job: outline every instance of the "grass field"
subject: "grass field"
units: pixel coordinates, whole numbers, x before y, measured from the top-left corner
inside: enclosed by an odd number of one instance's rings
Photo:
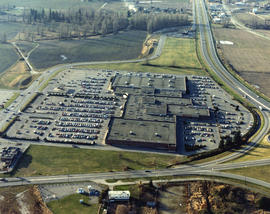
[[[81,68],[95,68],[117,70],[125,70],[137,72],[144,72],[167,73],[177,74],[198,75],[207,75],[207,73],[200,69],[200,65],[197,57],[195,47],[195,43],[193,39],[187,39],[167,38],[167,41],[164,47],[164,50],[159,58],[154,60],[149,61],[148,64],[146,62],[134,63],[110,64],[99,65],[83,66],[78,66]],[[177,50],[174,45],[177,45]],[[172,55],[175,54],[175,56]]]
[[[257,37],[250,33],[246,32],[242,30],[236,29],[214,28],[215,37],[217,41],[223,40],[232,41],[235,45],[220,45],[222,54],[226,62],[231,65],[237,70],[239,75],[248,82],[252,85],[259,86],[261,92],[262,92],[269,97],[270,95],[270,88],[268,87],[270,83],[270,73],[268,68],[270,67],[270,44],[268,40]]]
[[[255,23],[258,23],[259,25],[263,25],[265,24],[264,20],[255,15],[248,13],[239,13],[235,15],[236,19],[245,25],[249,26]]]
[[[240,175],[254,178],[262,180],[270,183],[269,170],[270,172],[270,165],[266,165],[266,166],[246,167],[237,169],[227,170],[223,172],[226,172]]]
[[[1,30],[0,34],[2,37],[2,33],[6,33],[7,37],[8,40],[13,38],[18,34],[16,33],[23,31],[21,30],[26,30],[30,29],[29,30],[33,28],[36,28],[36,26],[33,26],[20,23],[15,23],[13,22],[9,23],[5,22],[1,22],[0,24],[0,28]],[[1,2],[0,4],[1,6]]]
[[[87,213],[92,214],[96,214],[98,210],[99,204],[88,204],[89,196],[87,196],[80,194],[75,194],[63,198],[61,199],[52,201],[47,204],[48,208],[55,214],[64,214],[68,213],[73,214],[85,214]],[[83,199],[85,203],[86,204],[80,204],[78,200]]]
[[[11,45],[7,44],[0,44],[0,74],[2,73],[11,66],[18,60],[18,56],[17,54]]]
[[[29,83],[35,79],[35,77],[31,76],[30,72],[27,69],[27,67],[23,61],[19,61],[7,70],[1,75],[0,76],[0,87],[6,88],[17,89],[22,87],[26,87]]]
[[[234,160],[228,162],[230,162],[231,163],[256,160],[262,159],[269,158],[270,158],[270,144],[267,139],[267,135],[257,146],[243,156],[240,157]]]
[[[124,59],[130,59],[137,58],[140,54],[141,48],[144,41],[146,37],[146,32],[142,31],[126,31],[128,32],[123,32],[116,35],[109,35],[105,37],[94,38],[85,40],[54,41],[48,41],[40,42],[40,46],[36,50],[31,53],[30,60],[36,69],[42,69],[50,67],[59,64],[76,62],[95,61],[117,60]]]
[[[23,41],[18,42],[16,43],[17,45],[25,56],[34,48],[36,47],[36,44],[31,42]]]
[[[201,69],[201,66],[199,62],[196,54],[195,41],[194,39],[172,38],[167,38],[166,43],[162,51],[162,53],[161,57],[151,61],[151,64],[161,66],[173,67],[177,67],[187,69]]]
[[[101,150],[86,150],[74,148],[51,147],[47,146],[31,146],[22,159],[18,165],[17,168],[13,174],[15,176],[27,176],[50,175],[75,174],[97,172],[107,172],[112,170],[117,171],[123,171],[127,166],[135,170],[144,169],[163,168],[178,161],[185,160],[185,158],[166,155],[151,154],[132,152],[103,151]]]

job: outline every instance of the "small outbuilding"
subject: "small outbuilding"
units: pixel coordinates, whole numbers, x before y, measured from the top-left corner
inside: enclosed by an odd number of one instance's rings
[[[128,201],[130,198],[130,191],[109,191],[108,194],[109,201]]]

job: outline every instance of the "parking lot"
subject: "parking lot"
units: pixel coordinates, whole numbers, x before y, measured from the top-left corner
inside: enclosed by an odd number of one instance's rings
[[[214,149],[218,148],[220,139],[225,136],[232,134],[232,132],[239,130],[243,136],[249,129],[253,124],[254,120],[252,114],[246,109],[238,103],[232,99],[232,97],[219,87],[211,78],[207,77],[195,76],[189,77],[189,86],[190,92],[189,96],[192,100],[193,104],[199,108],[206,108],[211,109],[211,115],[210,119],[204,121],[193,119],[188,119],[182,120],[182,139],[184,144],[195,145],[201,145],[205,146],[204,150]],[[182,144],[182,150],[184,149]]]
[[[177,123],[175,144],[179,153],[185,153],[187,145],[192,147],[196,146],[201,151],[218,148],[220,139],[225,136],[231,135],[234,131],[240,131],[243,136],[253,124],[253,117],[250,112],[234,100],[209,77],[203,76],[192,76],[170,75],[143,73],[134,73],[122,71],[96,70],[67,70],[60,73],[52,79],[44,90],[26,109],[9,129],[6,134],[8,138],[12,138],[36,141],[92,145],[96,144],[105,145],[105,140],[109,129],[111,117],[140,122],[144,121]],[[126,127],[118,131],[118,135],[124,136],[122,132],[130,127]],[[155,141],[155,136],[145,140],[151,142]],[[130,133],[125,139],[130,137]]]
[[[77,143],[90,145],[98,143],[102,143],[110,117],[113,116],[121,116],[121,111],[119,106],[123,105],[123,100],[114,96],[108,89],[110,81],[111,72],[94,72],[89,75],[84,72],[79,71],[75,74],[67,71],[55,78],[52,82],[60,82],[58,87],[50,83],[44,92],[26,109],[24,114],[19,118],[7,133],[7,137],[34,140],[43,140],[49,142]]]
[[[51,202],[49,201],[60,199],[66,196],[74,194],[77,194],[78,189],[82,189],[85,193],[89,193],[89,188],[90,186],[92,191],[93,190],[99,193],[102,191],[102,185],[98,185],[97,183],[91,182],[84,182],[80,183],[74,183],[56,184],[40,185],[39,188],[41,195],[43,199],[46,203]],[[98,196],[97,194],[89,195],[90,203],[94,204],[98,203]]]

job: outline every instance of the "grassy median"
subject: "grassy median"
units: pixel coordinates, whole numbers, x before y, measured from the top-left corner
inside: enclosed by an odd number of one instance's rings
[[[233,169],[224,171],[224,172],[229,173],[245,176],[250,177],[264,181],[270,183],[270,178],[268,173],[270,170],[270,165],[265,165],[265,166],[247,167],[245,167],[237,169]]]

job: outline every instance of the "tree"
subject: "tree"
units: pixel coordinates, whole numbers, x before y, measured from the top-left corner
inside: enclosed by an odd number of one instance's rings
[[[150,179],[149,183],[149,187],[152,187],[150,188],[154,187],[152,179]]]
[[[262,197],[258,200],[257,205],[260,209],[264,209],[268,211],[270,210],[270,205],[269,207],[270,201],[270,199],[263,196],[264,197]]]
[[[219,144],[219,148],[220,150],[224,150],[225,146],[225,142],[223,137],[222,137]]]
[[[103,36],[107,34],[108,30],[107,28],[108,28],[106,19],[104,19],[101,26],[101,33]]]
[[[153,20],[151,19],[149,19],[147,23],[147,31],[150,35],[153,31]]]
[[[240,130],[233,132],[233,136],[232,141],[233,145],[238,146],[242,145],[242,139]]]
[[[3,33],[1,39],[2,44],[3,43],[7,43],[7,37],[6,33]]]
[[[119,27],[119,21],[117,17],[115,17],[113,21],[113,33],[116,34],[118,33]]]

